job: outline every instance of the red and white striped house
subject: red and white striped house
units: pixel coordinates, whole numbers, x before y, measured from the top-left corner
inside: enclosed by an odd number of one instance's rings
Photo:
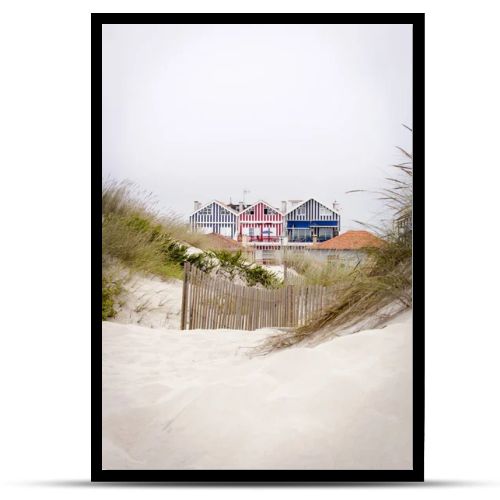
[[[267,203],[261,200],[241,211],[238,215],[238,231],[239,239],[243,239],[243,237],[247,237],[249,242],[278,242],[282,234],[283,226],[283,213],[278,210]]]

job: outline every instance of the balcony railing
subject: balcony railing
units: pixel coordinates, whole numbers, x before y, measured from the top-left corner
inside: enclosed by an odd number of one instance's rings
[[[276,242],[280,241],[280,237],[276,236],[248,236],[248,241],[251,242]]]
[[[289,236],[288,240],[291,242],[297,242],[312,243],[313,241],[320,242],[326,241],[332,238],[334,235],[329,236],[323,235],[319,236],[314,240],[312,236],[307,236],[291,235],[293,236]]]

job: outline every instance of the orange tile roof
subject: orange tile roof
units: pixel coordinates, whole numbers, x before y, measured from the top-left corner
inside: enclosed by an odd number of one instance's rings
[[[236,250],[241,248],[241,245],[236,241],[230,238],[217,233],[211,233],[206,235],[209,241],[209,245],[211,249],[219,249]]]
[[[350,230],[338,236],[317,244],[311,248],[321,250],[323,249],[348,250],[356,250],[368,247],[379,247],[385,244],[383,240],[372,233],[364,230]]]

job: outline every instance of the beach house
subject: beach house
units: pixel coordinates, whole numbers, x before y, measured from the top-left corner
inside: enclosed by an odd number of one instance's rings
[[[194,211],[190,216],[190,225],[193,231],[208,233],[216,233],[234,239],[237,237],[238,212],[232,208],[225,204],[216,200],[201,206],[201,203],[197,201],[194,202]]]
[[[261,200],[249,206],[238,214],[238,224],[239,228],[238,233],[240,239],[250,242],[279,242],[283,228],[283,213],[266,202]]]
[[[326,241],[338,235],[340,230],[340,215],[333,205],[330,207],[312,198],[305,201],[300,201],[282,202],[283,207],[287,208],[291,205],[284,215],[283,232],[287,237],[289,243],[312,243]]]

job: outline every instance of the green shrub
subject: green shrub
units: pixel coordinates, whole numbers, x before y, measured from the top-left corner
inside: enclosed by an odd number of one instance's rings
[[[248,263],[243,255],[241,250],[236,251],[220,250],[214,250],[208,253],[214,256],[220,263],[220,268],[227,273],[230,278],[239,276],[246,282],[248,286],[254,286],[259,284],[267,288],[275,288],[282,285],[282,283],[275,274],[256,264]]]
[[[206,273],[210,272],[217,266],[217,262],[214,258],[214,255],[207,251],[208,252],[204,252],[190,255],[187,257],[187,261],[202,271]]]
[[[120,282],[114,281],[107,277],[103,276],[102,279],[102,321],[107,320],[107,319],[115,317],[116,313],[115,307],[115,298],[121,293],[122,289]]]
[[[163,255],[168,261],[177,263],[177,264],[181,265],[188,260],[189,256],[187,252],[187,247],[173,240],[166,234],[156,236],[156,241],[159,241],[160,245],[160,250]]]
[[[244,271],[247,283],[250,286],[255,286],[256,284],[260,284],[267,288],[277,288],[283,285],[282,281],[273,273],[269,271],[261,266],[257,265],[248,265],[244,267]]]
[[[159,216],[155,208],[150,194],[141,193],[130,184],[125,183],[119,184],[111,182],[104,185],[102,191],[102,254],[107,258],[103,262],[116,259],[130,269],[148,272],[164,278],[182,278],[184,262],[189,262],[208,274],[218,266],[230,279],[239,276],[251,286],[260,284],[266,287],[280,286],[280,282],[274,274],[261,267],[247,263],[241,251],[215,250],[207,250],[197,254],[188,255],[187,243],[204,249],[206,235],[189,232],[187,225],[174,215]]]
[[[214,250],[207,253],[211,256],[215,257],[219,262],[219,268],[227,273],[232,280],[236,276],[241,274],[244,272],[245,262],[241,250],[234,252],[221,249],[223,250]]]

